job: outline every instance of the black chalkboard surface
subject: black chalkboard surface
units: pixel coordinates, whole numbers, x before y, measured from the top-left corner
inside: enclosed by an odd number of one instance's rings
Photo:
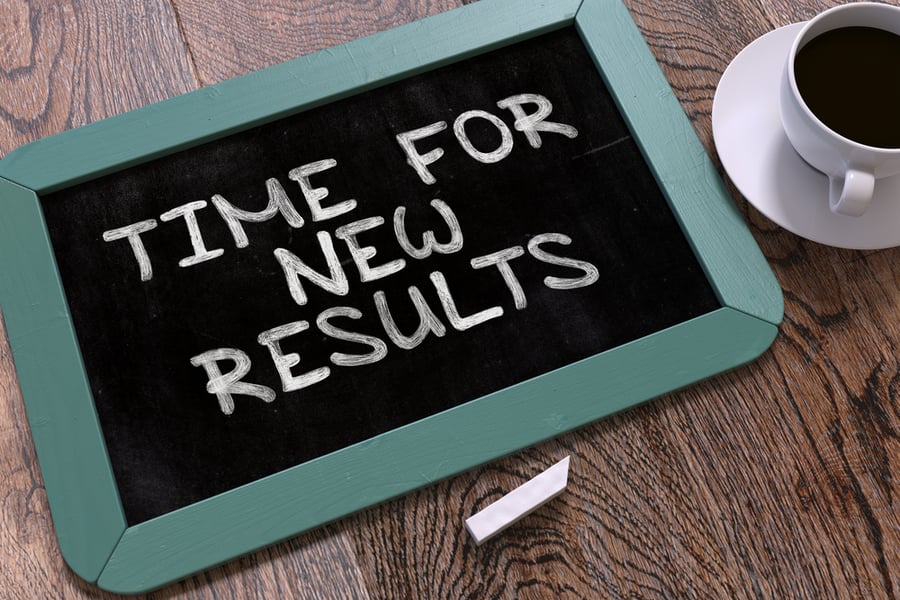
[[[134,525],[708,312],[721,305],[575,28],[568,27],[44,196],[41,202],[127,521]],[[221,383],[219,395],[206,391],[211,380],[235,370],[235,358],[250,361],[239,382]],[[434,252],[421,251],[424,232],[433,231]],[[409,339],[419,327],[424,338]]]

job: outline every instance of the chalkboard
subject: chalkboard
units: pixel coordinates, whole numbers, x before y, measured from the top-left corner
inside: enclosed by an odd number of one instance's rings
[[[141,522],[719,308],[720,304],[573,26],[45,196],[42,207],[56,256],[128,523]],[[242,382],[267,388],[221,399],[207,393],[207,366],[228,374],[235,360],[193,361],[221,348],[251,364]],[[441,147],[445,155],[427,166],[428,183],[410,166],[397,136],[436,123],[448,123],[444,131],[420,138],[413,156]],[[553,109],[532,131],[516,132],[514,112],[496,107],[511,97],[526,116]],[[307,164],[307,189],[329,190],[317,222],[297,180]],[[231,206],[265,216],[263,223],[241,222],[237,237],[228,229]],[[281,357],[296,353],[301,361],[282,381],[270,351]],[[196,219],[205,251],[194,252],[184,214]],[[144,280],[130,240],[141,239],[148,267]],[[121,238],[120,231],[136,223],[156,223],[155,229]],[[494,155],[486,163],[471,156],[457,138]],[[452,323],[440,295],[451,298],[460,322]],[[319,285],[307,270],[295,271],[295,260],[330,281]],[[257,343],[261,335],[278,327],[277,342]],[[408,290],[413,287],[424,301],[418,311]],[[425,231],[432,231],[433,249],[422,242]],[[266,214],[274,199],[287,208]],[[421,326],[424,340],[407,339]]]
[[[122,538],[71,553],[60,530],[61,548],[76,571],[110,589],[145,589],[420,485],[422,469],[445,476],[753,358],[770,343],[780,316],[780,293],[677,106],[653,90],[664,83],[637,34],[620,5],[598,0],[580,8],[528,6],[521,30],[510,33],[504,19],[521,6],[491,1],[452,14],[485,30],[473,41],[445,40],[419,65],[391,67],[376,49],[399,43],[417,56],[425,31],[444,32],[449,14],[423,21],[411,39],[396,29],[356,43],[369,47],[347,49],[383,74],[353,73],[342,91],[278,108],[307,70],[329,87],[335,53],[304,59],[161,104],[129,121],[129,115],[93,126],[120,154],[87,159],[69,175],[41,175],[43,183],[28,182],[29,169],[50,168],[58,151],[75,157],[84,138],[71,131],[43,147],[27,147],[1,162],[7,197],[28,196],[27,217],[5,207],[22,241],[39,227],[43,263],[17,245],[2,265],[26,278],[53,275],[68,331],[47,338],[73,367],[82,392],[43,390],[60,361],[32,343],[44,327],[8,277],[0,292],[37,446],[57,523],[99,512],[97,494],[116,516],[93,516]],[[101,481],[101,492],[84,490],[88,482],[52,473],[72,468],[65,440],[40,438],[47,418],[55,430],[72,428],[73,409],[91,421],[71,440],[95,453],[78,467]],[[159,535],[175,530],[189,540],[164,567],[146,575]],[[139,122],[149,119],[170,133],[136,151],[125,145]],[[662,148],[660,133],[637,120],[651,114],[685,135],[682,148]],[[648,68],[617,71],[629,45]],[[205,111],[213,122],[209,131],[178,127]],[[490,437],[478,426],[459,428],[474,416],[494,428]],[[268,537],[249,532],[261,519],[272,524]],[[28,299],[50,297],[28,280]],[[250,100],[237,117],[227,99]],[[287,505],[303,516],[278,522]],[[642,92],[638,101],[623,88],[629,84]]]

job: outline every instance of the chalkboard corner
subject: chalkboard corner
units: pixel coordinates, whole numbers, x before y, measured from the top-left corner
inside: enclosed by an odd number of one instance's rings
[[[61,556],[71,571],[86,582],[100,587],[99,581],[108,562],[126,529],[123,521],[120,530],[106,531],[105,535],[82,531],[76,536],[69,537],[57,528],[57,539]]]
[[[784,308],[781,287],[723,183],[719,174],[626,6],[619,0],[584,0],[575,19],[578,31],[614,97],[687,238],[722,304],[777,326],[782,322]]]
[[[732,303],[732,307],[773,325],[779,328],[784,316],[784,300],[781,287],[771,270],[767,268],[759,270],[759,280],[753,290],[749,290],[741,301]]]
[[[735,367],[752,362],[764,354],[771,346],[778,334],[779,328],[779,323],[760,316],[753,315],[736,308],[730,307],[726,309],[733,313],[736,319],[744,320],[748,329],[754,331],[756,335],[747,337],[747,342],[744,348],[746,355],[735,360]]]

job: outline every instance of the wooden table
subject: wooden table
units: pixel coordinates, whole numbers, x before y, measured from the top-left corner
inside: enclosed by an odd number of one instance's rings
[[[772,350],[750,365],[230,563],[156,592],[151,597],[218,598],[489,598],[697,597],[702,598],[900,598],[900,414],[900,370],[896,353],[900,341],[900,250],[865,252],[834,249],[803,240],[766,220],[732,189],[735,198],[785,292],[785,319]],[[0,5],[0,156],[23,143],[457,6],[456,0],[374,0],[364,3],[306,0],[4,0]],[[746,0],[629,0],[625,1],[708,150],[713,154],[710,115],[716,83],[732,57],[750,41],[774,28],[806,19],[834,3],[809,0],[753,2]],[[70,573],[59,554],[5,332],[0,331],[0,598],[66,598],[107,596]],[[574,456],[568,492],[491,543],[474,547],[461,525],[473,506],[500,495],[566,454]]]

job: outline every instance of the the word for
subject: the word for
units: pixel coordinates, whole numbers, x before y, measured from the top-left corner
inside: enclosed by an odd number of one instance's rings
[[[480,162],[487,164],[499,162],[509,156],[514,146],[512,134],[506,124],[497,116],[482,110],[469,110],[459,115],[454,121],[453,132],[458,142],[468,155]],[[574,126],[545,120],[552,111],[552,103],[543,95],[526,93],[512,96],[497,102],[497,107],[510,110],[515,118],[514,129],[523,133],[532,148],[540,148],[542,144],[540,132],[561,134],[569,138],[577,138],[578,132]],[[415,146],[415,142],[434,135],[448,128],[447,121],[439,121],[421,128],[399,134],[395,137],[407,156],[407,162],[416,172],[425,184],[436,184],[436,179],[427,166],[433,164],[445,154],[443,148],[437,147],[423,154],[419,153]],[[481,119],[494,126],[501,136],[499,147],[486,151],[476,149],[466,133],[466,122],[476,118]],[[528,115],[522,107],[527,104],[536,104],[538,110]]]

